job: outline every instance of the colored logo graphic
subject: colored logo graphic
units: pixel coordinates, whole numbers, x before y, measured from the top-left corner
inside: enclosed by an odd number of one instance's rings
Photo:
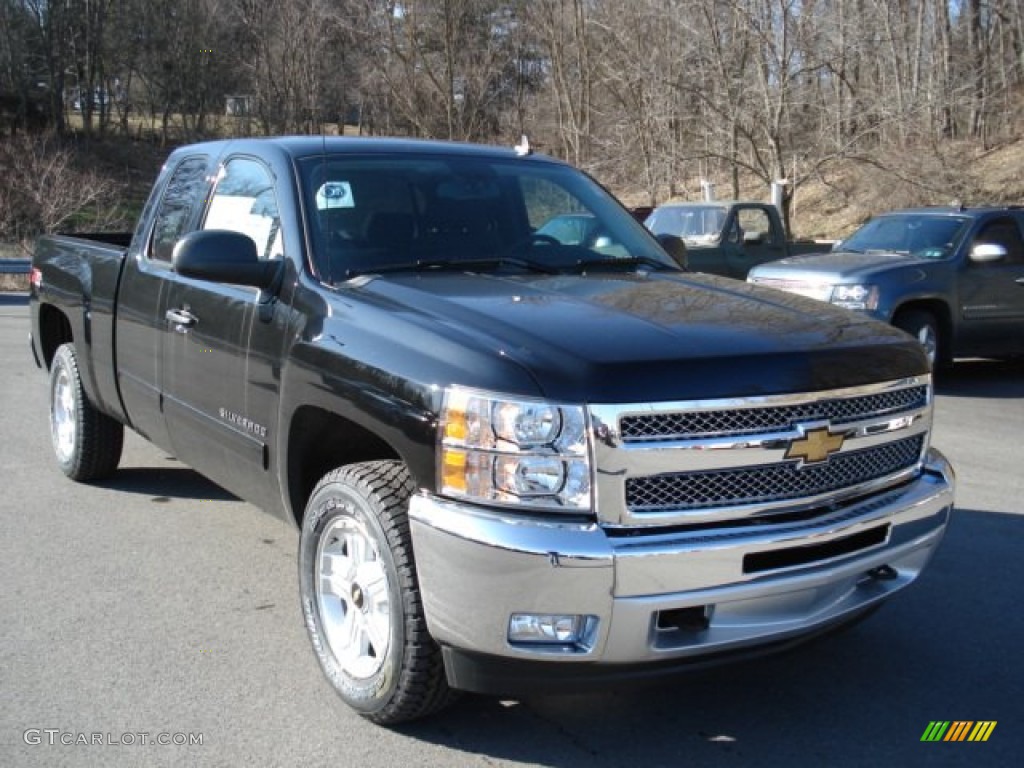
[[[921,738],[921,742],[950,741],[975,741],[979,742],[988,741],[998,721],[931,721]]]
[[[816,464],[826,461],[831,454],[841,449],[844,441],[844,434],[832,434],[827,426],[810,430],[801,438],[794,440],[790,443],[785,455],[786,459],[799,458],[803,464]]]

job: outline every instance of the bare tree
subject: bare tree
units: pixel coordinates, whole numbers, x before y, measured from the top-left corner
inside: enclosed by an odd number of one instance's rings
[[[536,85],[536,50],[531,38],[524,31],[518,3],[472,0],[413,0],[401,3],[385,3],[363,0],[356,31],[365,60],[361,77],[362,102],[368,110],[374,130],[450,139],[489,141],[509,132],[502,124],[502,117],[511,111],[521,126],[525,112],[527,95]]]
[[[223,131],[224,96],[245,95],[264,133],[317,132],[329,124],[355,123],[359,131],[504,143],[528,132],[533,144],[589,170],[618,191],[654,202],[682,192],[694,177],[712,177],[737,197],[748,183],[790,178],[795,191],[807,177],[824,179],[834,162],[853,162],[887,175],[921,198],[967,184],[962,167],[971,150],[1019,139],[1024,118],[1024,2],[1017,0],[630,0],[341,0],[0,0],[0,129],[29,126],[29,105],[44,102],[49,123],[62,138],[70,133],[67,115],[75,92],[84,134],[131,129],[144,114],[161,144]]]
[[[20,129],[39,129],[46,121],[38,81],[45,75],[40,56],[42,43],[38,28],[33,17],[23,3],[12,0],[0,0],[0,133],[6,130],[13,132]]]
[[[65,228],[78,218],[87,218],[92,229],[123,227],[124,223],[120,220],[117,206],[120,190],[117,184],[93,170],[83,171],[77,167],[74,153],[52,135],[21,136],[0,140],[0,174],[4,180],[0,187],[0,239],[17,242],[27,250],[30,239],[39,234]]]
[[[586,166],[591,159],[593,128],[594,71],[588,25],[588,11],[600,4],[584,0],[536,0],[527,6],[526,21],[535,28],[550,71],[548,87],[556,118],[559,154],[577,165]]]
[[[241,48],[243,55],[237,60],[244,70],[256,101],[256,109],[266,132],[319,132],[327,111],[336,115],[335,109],[326,109],[321,96],[326,90],[327,79],[345,79],[346,73],[342,35],[345,5],[322,0],[281,0],[272,4],[259,0],[235,0],[235,9],[242,29]]]

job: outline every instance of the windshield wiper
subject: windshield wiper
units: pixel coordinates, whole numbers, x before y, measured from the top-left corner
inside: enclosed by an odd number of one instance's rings
[[[678,267],[654,258],[641,256],[620,258],[612,257],[591,260],[583,259],[576,262],[577,271],[582,272],[594,267],[625,267],[629,268],[643,266],[652,267],[659,270],[681,271]]]
[[[559,274],[559,270],[555,267],[532,260],[524,259],[516,257],[500,256],[490,257],[463,261],[460,263],[478,267],[483,266],[514,266],[527,271],[536,272],[546,274]]]
[[[448,270],[460,271],[465,270],[474,271],[489,267],[493,268],[507,266],[512,266],[528,271],[546,274],[558,274],[558,270],[550,266],[529,260],[507,257],[489,257],[474,259],[427,259],[398,263],[378,265],[349,271],[348,277],[353,277],[358,275],[403,272],[437,271]]]

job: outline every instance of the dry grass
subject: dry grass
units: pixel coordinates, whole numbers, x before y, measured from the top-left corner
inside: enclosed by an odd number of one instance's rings
[[[28,275],[13,275],[0,273],[0,292],[17,291],[19,292],[28,290]],[[0,260],[4,260],[10,258],[25,258],[30,255],[25,252],[16,244],[12,244],[0,243]]]
[[[263,124],[256,116],[207,115],[202,139],[233,138],[263,135]],[[127,133],[131,140],[157,142],[162,135],[162,122],[160,118],[132,111],[127,117],[126,125]],[[189,130],[182,115],[174,113],[168,116],[167,131],[168,146],[200,140],[193,131]],[[319,129],[324,135],[331,136],[343,135],[348,136],[360,135],[359,127],[355,125],[332,123],[321,123]],[[73,133],[82,134],[84,129],[83,115],[77,112],[67,112],[66,117],[68,127]],[[115,114],[107,130],[107,136],[122,139],[125,135],[125,128]],[[98,118],[94,117],[93,134],[97,136],[98,130],[97,124]]]
[[[1010,204],[1024,204],[1024,137],[987,150],[967,142],[948,143],[939,147],[924,147],[870,158],[870,162],[843,161],[832,164],[819,175],[802,183],[796,192],[791,213],[794,235],[798,237],[835,239],[845,237],[873,215],[896,208],[935,205],[948,205],[956,201],[970,206]],[[741,198],[754,200],[769,200],[768,191],[760,181],[749,178],[741,181]],[[725,179],[712,179],[718,182],[720,196],[727,195]],[[692,180],[686,188],[699,189],[699,180]]]
[[[0,292],[27,292],[29,287],[27,275],[12,275],[0,274]]]
[[[809,182],[798,190],[793,227],[800,236],[843,237],[874,214],[903,207],[962,204],[970,206],[1024,204],[1024,140],[1017,139],[987,151],[965,142],[944,145],[941,152],[930,149],[911,151],[901,156],[879,158],[879,165],[847,164],[834,169],[822,179]]]

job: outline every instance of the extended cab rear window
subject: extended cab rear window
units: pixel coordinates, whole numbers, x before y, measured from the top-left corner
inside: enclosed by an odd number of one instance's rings
[[[204,194],[209,185],[207,170],[209,159],[205,156],[192,156],[182,160],[173,171],[165,188],[155,216],[148,254],[151,259],[170,263],[175,243],[186,233],[203,203]]]

